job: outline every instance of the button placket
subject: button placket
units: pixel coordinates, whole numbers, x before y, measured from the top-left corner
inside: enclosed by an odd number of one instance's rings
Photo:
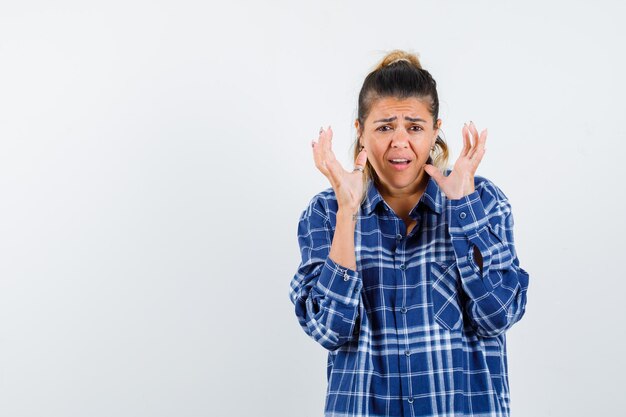
[[[405,284],[407,281],[408,260],[406,258],[405,247],[407,243],[408,236],[399,219],[396,219],[396,234],[392,236],[391,249],[393,253],[395,269],[396,282],[403,284],[397,287],[397,299],[402,300],[406,298],[406,288]],[[404,345],[404,350],[400,344],[398,354],[405,357],[405,360],[401,360],[399,371],[401,378],[402,390],[410,395],[405,397],[409,404],[412,404],[414,400],[409,383],[409,371],[412,367],[411,360],[410,342],[402,337],[402,341]],[[408,323],[406,315],[409,309],[403,303],[395,309],[397,315],[399,313],[398,317],[398,327],[397,325],[398,336],[406,335]]]

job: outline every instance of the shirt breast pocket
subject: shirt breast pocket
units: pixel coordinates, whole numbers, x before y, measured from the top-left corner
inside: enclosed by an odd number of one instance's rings
[[[461,329],[463,324],[463,317],[460,293],[460,276],[458,270],[456,261],[446,264],[435,262],[430,263],[431,269],[430,273],[431,283],[430,294],[431,292],[431,307],[433,315],[437,323],[444,328],[450,331],[455,331]]]

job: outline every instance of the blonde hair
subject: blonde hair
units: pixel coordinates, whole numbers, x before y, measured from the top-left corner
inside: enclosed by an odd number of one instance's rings
[[[401,99],[412,97],[418,98],[426,103],[433,118],[433,124],[435,129],[439,111],[439,102],[435,81],[427,70],[423,69],[417,55],[397,49],[386,54],[366,77],[359,95],[358,106],[358,112],[359,129],[354,145],[354,160],[358,155],[361,149],[359,145],[361,136],[363,132],[365,120],[369,114],[372,106],[376,100],[387,97],[395,97]],[[434,149],[430,153],[428,161],[443,173],[448,167],[449,149],[444,139],[439,134],[435,142]],[[364,169],[364,184],[371,180],[378,184],[379,178],[372,166],[368,161]]]

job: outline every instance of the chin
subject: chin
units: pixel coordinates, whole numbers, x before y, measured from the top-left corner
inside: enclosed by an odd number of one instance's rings
[[[386,185],[392,188],[399,189],[403,189],[409,187],[413,185],[418,181],[421,171],[417,172],[411,173],[392,173],[388,175],[382,179]],[[425,176],[427,174],[424,172]]]
[[[412,185],[417,181],[417,177],[408,178],[392,178],[394,177],[387,179],[384,180],[387,185],[392,188],[399,189],[403,189]]]

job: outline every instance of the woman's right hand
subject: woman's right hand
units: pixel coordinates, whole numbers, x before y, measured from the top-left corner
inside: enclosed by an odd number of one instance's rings
[[[333,133],[330,125],[327,130],[321,128],[318,142],[312,141],[313,154],[316,166],[328,179],[335,193],[338,203],[340,209],[347,209],[352,213],[356,213],[361,203],[364,185],[363,180],[363,172],[356,170],[351,172],[344,169],[341,164],[336,158],[332,150],[332,137]],[[355,160],[355,168],[358,167],[364,168],[367,160],[367,154],[365,149],[362,149]]]

